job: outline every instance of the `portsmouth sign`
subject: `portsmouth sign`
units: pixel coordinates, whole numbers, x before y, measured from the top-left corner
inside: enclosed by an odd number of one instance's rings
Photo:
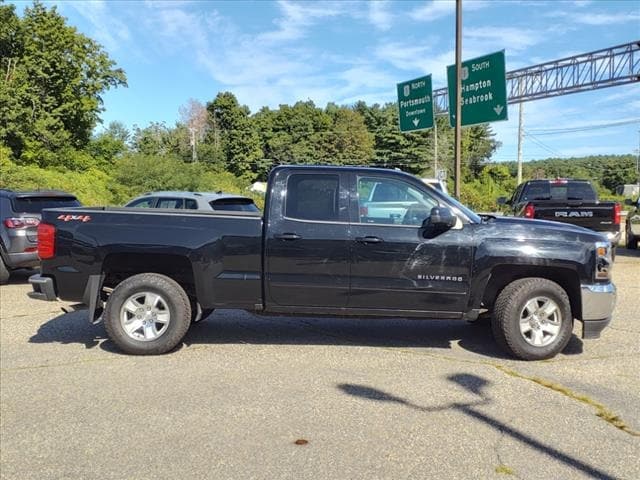
[[[431,75],[418,78],[397,84],[399,117],[399,127],[401,132],[408,132],[422,130],[432,128],[434,123],[432,85]]]

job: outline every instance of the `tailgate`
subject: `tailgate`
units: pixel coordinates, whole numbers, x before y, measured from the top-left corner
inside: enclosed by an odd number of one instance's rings
[[[572,224],[597,231],[610,231],[618,229],[619,225],[614,225],[614,205],[609,203],[604,204],[600,204],[576,202],[577,203],[551,204],[547,203],[543,204],[534,204],[534,219],[549,220]]]

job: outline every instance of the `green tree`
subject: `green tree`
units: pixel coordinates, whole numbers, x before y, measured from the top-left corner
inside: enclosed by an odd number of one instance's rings
[[[373,135],[368,131],[363,118],[357,111],[346,108],[331,108],[327,106],[327,112],[332,119],[331,129],[324,138],[323,149],[327,162],[331,164],[344,165],[364,165],[371,161],[374,153],[374,144]]]
[[[106,54],[100,45],[66,24],[66,19],[59,14],[54,6],[49,9],[36,1],[31,7],[27,7],[22,18],[17,17],[14,5],[0,5],[0,65],[2,73],[0,77],[0,141],[12,149],[13,157],[23,162],[44,165],[56,158],[46,153],[69,147],[80,149],[88,144],[93,129],[99,120],[99,114],[103,111],[101,95],[109,88],[126,85],[126,76]]]
[[[237,175],[252,179],[258,176],[258,163],[264,155],[260,146],[260,139],[253,122],[248,107],[240,105],[234,95],[229,92],[220,92],[213,101],[207,104],[207,109],[209,113],[209,122],[207,143],[213,143],[216,151],[221,151],[227,170]]]

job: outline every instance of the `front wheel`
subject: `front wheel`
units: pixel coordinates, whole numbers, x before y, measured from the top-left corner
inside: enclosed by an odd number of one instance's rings
[[[521,360],[539,360],[551,358],[564,349],[571,337],[573,326],[573,320],[569,299],[564,289],[555,282],[542,278],[531,277],[514,281],[505,287],[499,295],[495,303],[492,320],[492,330],[497,343],[508,352]]]
[[[114,289],[108,300],[104,314],[105,328],[110,339],[122,350],[127,353],[140,355],[165,353],[175,348],[185,335],[191,323],[191,309],[188,296],[179,284],[170,278],[163,275],[152,273],[143,273],[127,278]]]

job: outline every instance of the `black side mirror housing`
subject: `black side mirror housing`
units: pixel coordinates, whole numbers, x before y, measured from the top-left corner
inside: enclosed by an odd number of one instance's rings
[[[497,198],[497,203],[500,205],[507,205],[510,203],[508,199],[507,198],[502,196]]]
[[[448,207],[433,207],[428,218],[424,220],[423,227],[427,229],[441,231],[445,231],[453,228],[456,224],[457,218]]]
[[[629,205],[631,206],[635,205],[635,202],[632,201],[632,199],[625,199],[624,202],[625,205]]]

